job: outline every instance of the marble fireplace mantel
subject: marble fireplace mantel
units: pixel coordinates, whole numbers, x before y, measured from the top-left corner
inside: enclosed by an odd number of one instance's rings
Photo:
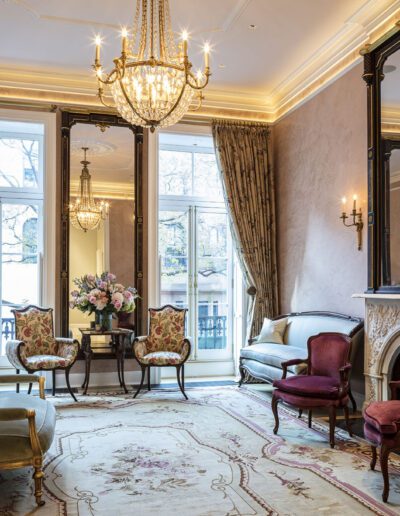
[[[391,294],[387,293],[377,294],[361,293],[363,294],[354,294],[352,298],[361,298],[365,299],[365,355],[364,360],[365,392],[365,402],[387,400],[389,391],[388,387],[388,383],[391,379],[392,368],[396,359],[400,353],[400,294]]]

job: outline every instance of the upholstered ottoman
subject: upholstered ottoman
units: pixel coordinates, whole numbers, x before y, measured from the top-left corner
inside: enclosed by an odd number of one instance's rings
[[[400,448],[400,400],[373,402],[364,409],[364,436],[370,442],[372,450],[371,469],[374,471],[377,459],[377,447],[380,446],[380,462],[384,483],[384,488],[382,494],[383,501],[387,502],[389,491],[388,464],[388,459],[390,452]],[[400,384],[400,382],[392,382],[393,383]]]
[[[8,381],[32,383],[39,380],[41,397],[24,394],[10,393],[4,392],[0,394],[0,469],[12,469],[33,465],[34,471],[33,477],[35,482],[35,497],[38,505],[43,505],[42,497],[42,480],[43,474],[42,470],[43,456],[49,448],[53,440],[55,428],[56,416],[54,406],[44,399],[44,379],[31,375],[12,375],[8,376],[0,376],[0,384]]]

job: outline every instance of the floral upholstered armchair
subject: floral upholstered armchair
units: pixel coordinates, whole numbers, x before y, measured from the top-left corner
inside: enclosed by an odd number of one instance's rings
[[[140,385],[134,397],[138,395],[144,383],[146,368],[148,371],[148,390],[150,390],[150,370],[151,366],[163,367],[170,366],[176,367],[178,385],[185,398],[188,399],[184,389],[184,363],[190,357],[191,347],[190,339],[185,336],[185,320],[187,309],[183,309],[177,308],[171,305],[166,305],[158,309],[149,308],[150,319],[148,336],[137,337],[134,341],[133,347],[134,355],[140,366],[142,371],[142,376]]]
[[[55,338],[53,328],[53,310],[30,305],[25,308],[13,310],[15,321],[15,330],[16,340],[7,341],[6,348],[7,358],[16,369],[17,374],[24,369],[30,374],[42,370],[51,370],[53,374],[53,395],[55,395],[55,370],[60,369],[65,370],[66,382],[69,392],[74,400],[77,401],[70,387],[69,376],[70,369],[76,361],[79,349],[79,343],[75,339],[63,338]],[[17,385],[17,393],[19,390],[19,385]],[[30,384],[29,393],[31,388]]]

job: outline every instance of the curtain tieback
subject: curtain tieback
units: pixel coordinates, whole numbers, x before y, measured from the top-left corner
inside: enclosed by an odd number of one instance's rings
[[[257,291],[256,287],[254,286],[249,286],[247,290],[247,294],[253,297],[256,295]]]

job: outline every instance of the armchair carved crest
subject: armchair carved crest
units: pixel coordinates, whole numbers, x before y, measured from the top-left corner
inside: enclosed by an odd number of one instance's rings
[[[15,340],[11,340],[6,343],[6,354],[9,361],[16,369],[17,374],[24,369],[30,374],[42,370],[51,370],[53,374],[53,396],[55,392],[55,370],[60,369],[65,370],[66,382],[69,392],[74,400],[77,401],[70,387],[69,376],[70,369],[76,361],[79,349],[79,344],[77,340],[68,338],[55,338],[53,327],[53,310],[30,305],[24,308],[12,310],[15,320]],[[17,385],[17,393],[20,386]],[[30,384],[29,393],[31,388]]]
[[[187,309],[178,308],[171,305],[165,305],[159,309],[151,308],[149,310],[150,319],[149,326],[149,335],[135,338],[133,346],[134,355],[140,366],[142,371],[141,383],[134,397],[138,395],[144,383],[146,368],[148,371],[148,390],[150,390],[150,370],[151,366],[163,367],[170,366],[176,367],[178,385],[185,398],[188,399],[184,389],[184,364],[190,355],[191,349],[191,343],[189,338],[185,336],[185,321]]]

